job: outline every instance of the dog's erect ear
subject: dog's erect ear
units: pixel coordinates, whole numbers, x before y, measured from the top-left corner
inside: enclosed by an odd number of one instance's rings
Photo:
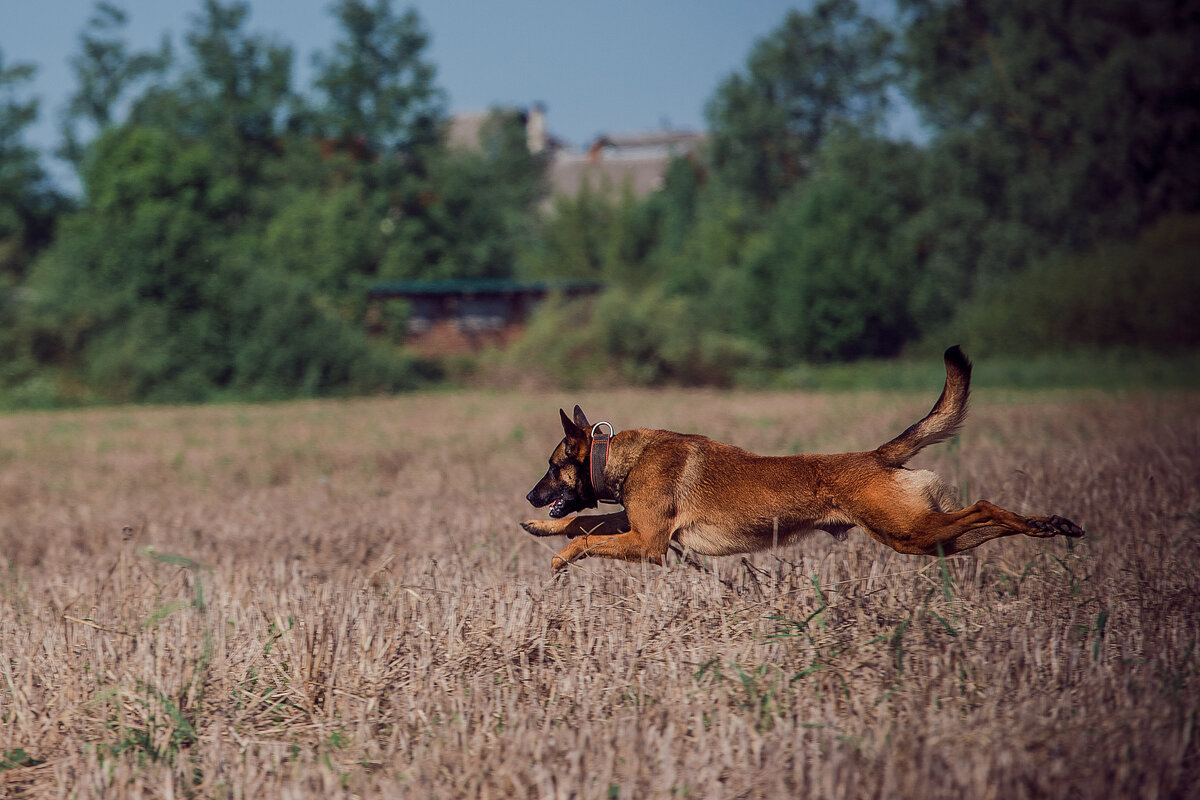
[[[584,437],[584,430],[569,418],[564,411],[560,407],[560,415],[564,431],[568,439],[579,439]]]
[[[575,424],[585,431],[592,429],[592,424],[588,421],[584,413],[579,405],[575,405],[573,413]]]

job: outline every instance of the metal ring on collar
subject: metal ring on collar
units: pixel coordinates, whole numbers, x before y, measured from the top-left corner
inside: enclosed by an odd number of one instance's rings
[[[615,429],[610,423],[605,421],[602,421],[595,424],[592,429],[592,437],[594,438],[596,434],[596,430],[602,426],[607,426],[609,431],[608,437],[609,435],[610,439],[615,433]]]

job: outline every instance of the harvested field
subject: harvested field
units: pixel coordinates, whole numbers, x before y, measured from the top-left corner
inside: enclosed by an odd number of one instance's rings
[[[896,555],[855,530],[844,543],[822,535],[777,552],[706,561],[709,572],[589,560],[555,578],[548,566],[556,540],[534,540],[516,522],[537,515],[523,501],[560,435],[556,408],[578,401],[595,421],[700,432],[763,453],[871,449],[925,414],[940,386],[918,395],[631,392],[571,396],[470,393],[279,405],[93,410],[0,416],[0,794],[15,797],[228,797],[879,798],[1186,797],[1200,782],[1200,394],[978,393],[963,438],[929,449],[914,463],[942,471],[971,500],[982,497],[1018,511],[1066,514],[1088,529],[1083,541],[1003,539],[945,561]]]

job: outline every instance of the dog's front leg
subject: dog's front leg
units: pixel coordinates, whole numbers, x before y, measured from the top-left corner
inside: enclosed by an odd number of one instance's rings
[[[576,537],[563,548],[552,560],[552,569],[563,569],[572,561],[585,556],[597,556],[632,561],[648,561],[662,566],[669,544],[669,537],[647,536],[636,530],[630,530],[623,533],[602,536],[584,535]]]
[[[565,535],[569,537],[615,535],[631,529],[625,510],[608,514],[578,516],[555,520],[528,520],[521,523],[522,527],[532,535],[539,536]]]

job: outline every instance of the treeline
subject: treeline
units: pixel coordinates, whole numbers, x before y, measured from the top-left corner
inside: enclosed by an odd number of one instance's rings
[[[132,52],[124,40],[125,14],[113,4],[99,3],[70,62],[78,83],[64,118],[61,155],[74,164],[84,191],[76,202],[49,189],[35,152],[20,141],[21,128],[34,118],[36,104],[20,95],[31,68],[0,62],[0,177],[0,309],[5,323],[0,334],[1,383],[12,403],[286,397],[399,389],[420,381],[420,366],[384,341],[369,341],[364,332],[364,285],[380,279],[510,275],[540,192],[542,165],[526,150],[524,129],[516,115],[496,114],[479,152],[453,153],[444,145],[445,101],[424,53],[428,38],[415,12],[395,13],[388,2],[344,0],[331,8],[337,32],[330,50],[316,55],[313,85],[299,93],[292,82],[292,47],[248,30],[248,5],[205,0],[193,16],[181,48],[168,41],[152,52]]]
[[[32,68],[0,61],[0,388],[10,403],[284,397],[399,389],[428,379],[427,368],[395,347],[403,319],[383,318],[393,335],[365,336],[364,286],[379,279],[470,277],[599,277],[610,287],[593,302],[545,306],[508,359],[535,359],[539,368],[566,379],[600,373],[635,382],[724,382],[801,362],[888,356],[927,338],[962,337],[993,349],[1125,345],[1170,349],[1200,344],[1192,310],[1200,299],[1195,258],[1200,219],[1200,14],[1191,2],[1104,0],[1083,4],[1026,0],[901,0],[889,23],[865,15],[852,0],[826,0],[791,14],[751,51],[744,67],[716,88],[707,109],[710,141],[702,156],[672,162],[661,190],[643,199],[593,189],[545,206],[547,157],[529,153],[520,114],[496,112],[470,152],[446,146],[447,115],[419,18],[384,1],[340,0],[332,8],[337,34],[305,91],[292,85],[293,49],[249,30],[247,5],[204,0],[182,42],[134,53],[123,39],[124,13],[99,3],[70,62],[78,83],[63,117],[60,155],[76,167],[83,192],[77,200],[56,192],[22,134],[39,110],[26,91]],[[889,137],[885,122],[900,97],[919,111],[926,131],[914,142]]]
[[[662,191],[642,202],[608,203],[593,195],[562,201],[536,244],[536,269],[608,278],[618,287],[592,309],[561,307],[543,314],[525,351],[572,380],[609,368],[630,381],[736,381],[746,370],[777,369],[803,362],[892,356],[925,340],[936,353],[955,340],[990,353],[1119,346],[1170,350],[1200,345],[1194,310],[1200,302],[1200,47],[1200,8],[1187,2],[1106,0],[1082,4],[1033,0],[900,0],[896,25],[866,17],[851,0],[824,0],[807,13],[791,12],[776,31],[753,47],[745,67],[718,86],[707,109],[711,145],[706,160],[673,164]],[[885,115],[898,96],[906,96],[924,120],[928,134],[920,143],[887,136]]]

